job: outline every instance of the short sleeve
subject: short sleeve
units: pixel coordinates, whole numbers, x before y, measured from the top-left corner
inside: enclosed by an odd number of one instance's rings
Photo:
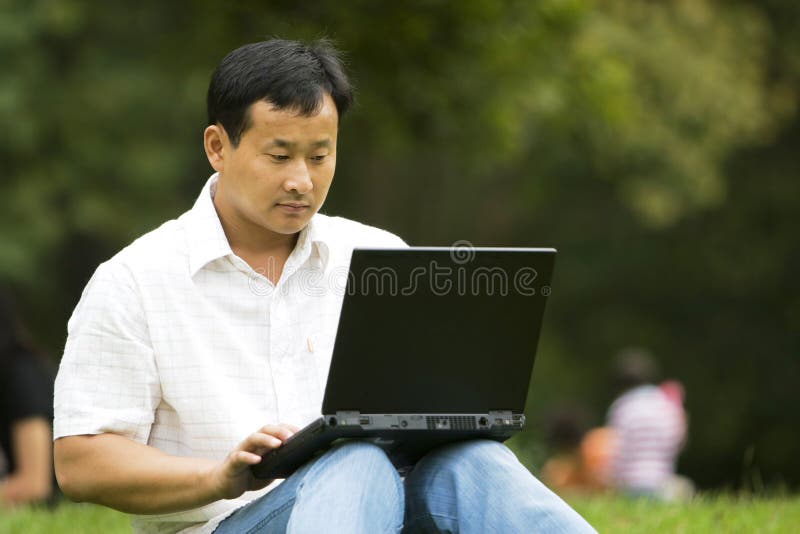
[[[55,382],[54,401],[54,439],[70,435],[115,433],[141,443],[147,443],[155,412],[161,397],[160,384],[140,295],[129,270],[125,265],[111,260],[98,268],[87,285],[68,323],[68,338]]]

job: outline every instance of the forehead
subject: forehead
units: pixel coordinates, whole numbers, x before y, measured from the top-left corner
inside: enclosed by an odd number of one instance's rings
[[[338,114],[335,104],[330,96],[326,92],[318,112],[309,116],[298,114],[295,109],[278,109],[270,102],[262,100],[253,103],[248,110],[249,115],[248,120],[249,128],[244,132],[243,137],[250,135],[261,139],[268,138],[280,138],[298,142],[312,139],[317,140],[324,138],[335,138],[338,127]]]

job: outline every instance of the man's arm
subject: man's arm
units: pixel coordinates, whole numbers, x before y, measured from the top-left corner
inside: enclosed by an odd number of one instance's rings
[[[232,499],[249,490],[261,489],[272,481],[253,478],[248,466],[260,463],[262,454],[281,445],[296,429],[287,425],[268,425],[247,437],[221,462],[204,459],[171,456],[156,449],[115,434],[83,435],[63,437],[55,442],[54,451],[56,475],[62,491],[72,500],[95,502],[127,513],[142,514],[154,514],[169,513],[199,507],[221,499]]]

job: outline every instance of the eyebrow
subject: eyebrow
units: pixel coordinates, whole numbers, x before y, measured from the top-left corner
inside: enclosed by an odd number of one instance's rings
[[[271,141],[267,146],[271,146],[290,149],[295,147],[297,143],[289,141],[282,139],[276,138]],[[311,143],[311,149],[323,147],[328,148],[332,145],[329,139],[325,139]]]

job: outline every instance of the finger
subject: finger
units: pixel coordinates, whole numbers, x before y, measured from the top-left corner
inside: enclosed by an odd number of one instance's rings
[[[261,462],[261,456],[247,451],[238,451],[237,454],[238,459],[243,463],[250,465],[256,464]]]
[[[259,454],[278,447],[282,446],[282,440],[275,436],[264,433],[258,432],[248,436],[237,448],[238,449]]]
[[[261,459],[260,455],[250,452],[242,450],[238,450],[233,452],[229,457],[231,465],[235,469],[244,466],[254,465],[260,463]]]
[[[282,423],[279,425],[291,431],[292,434],[296,433],[300,431],[300,428],[294,425],[287,423]]]
[[[286,425],[281,424],[277,425],[267,425],[261,428],[258,432],[270,435],[282,440],[288,439],[294,432],[289,428]]]

